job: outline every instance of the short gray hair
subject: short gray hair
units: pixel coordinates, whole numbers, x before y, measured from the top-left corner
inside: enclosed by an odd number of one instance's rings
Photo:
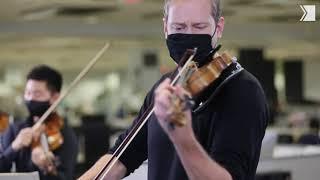
[[[211,2],[212,11],[212,15],[216,22],[216,24],[221,16],[222,12],[220,4],[220,0],[210,0]],[[168,17],[169,6],[170,4],[173,0],[165,0],[164,7],[164,18],[167,19]]]

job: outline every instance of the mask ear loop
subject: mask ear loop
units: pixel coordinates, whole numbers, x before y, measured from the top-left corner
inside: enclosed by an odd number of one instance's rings
[[[215,53],[219,51],[222,46],[223,45],[219,44],[218,45],[217,44],[209,54],[210,57],[212,57],[216,54]],[[214,32],[211,39],[211,41],[216,33],[217,25],[217,24],[216,24]]]
[[[219,48],[220,49],[222,45],[220,44],[219,44],[211,50],[208,54],[206,58],[208,59],[209,57],[213,57],[213,56],[218,50],[219,52]],[[217,26],[216,24],[213,35],[211,37],[211,42],[216,32]],[[203,65],[205,64],[199,64],[199,67]]]
[[[215,53],[219,51],[222,46],[221,44],[218,44],[209,54],[212,58],[214,54],[215,56]]]
[[[213,33],[211,37],[211,42],[212,40],[213,39],[215,34],[216,34],[217,24],[215,24],[215,28]],[[213,50],[217,48],[219,45],[215,45],[215,47],[213,47]],[[220,46],[221,46],[221,45],[220,44]]]

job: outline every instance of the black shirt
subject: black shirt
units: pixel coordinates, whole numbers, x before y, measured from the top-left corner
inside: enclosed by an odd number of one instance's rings
[[[48,175],[44,175],[36,165],[32,163],[31,156],[31,148],[25,148],[16,152],[13,150],[11,145],[19,133],[21,129],[32,126],[29,120],[27,120],[22,122],[18,122],[9,126],[5,133],[0,136],[0,172],[10,172],[13,162],[15,162],[17,172],[27,172],[38,171],[40,175],[40,179],[47,180],[69,180],[74,179],[73,174],[75,164],[78,150],[78,145],[77,140],[75,134],[71,128],[67,124],[65,120],[64,126],[61,130],[64,142],[59,148],[53,151],[53,153],[58,159],[58,164],[57,168],[58,174],[57,176]]]
[[[223,167],[230,173],[234,180],[254,180],[256,169],[259,159],[262,139],[263,139],[268,119],[268,110],[264,93],[258,81],[249,73],[245,69],[236,75],[226,83],[224,84],[221,76],[214,85],[204,92],[202,97],[196,99],[205,102],[205,103],[192,112],[192,120],[194,132],[199,142],[211,158],[213,159]],[[142,162],[148,159],[148,180],[184,180],[188,178],[173,145],[158,123],[154,113],[119,159],[126,167],[129,174],[140,166]],[[153,92],[155,89],[164,78],[163,76],[153,87],[146,97],[137,118],[133,124],[135,124],[138,119],[153,101]],[[110,153],[114,152],[133,126],[120,135],[115,145],[110,151]],[[226,71],[232,72],[231,66]]]

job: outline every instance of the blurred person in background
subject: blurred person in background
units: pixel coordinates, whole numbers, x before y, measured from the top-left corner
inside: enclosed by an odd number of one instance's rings
[[[74,179],[73,174],[75,164],[78,150],[77,140],[73,131],[68,125],[67,121],[61,117],[63,124],[60,130],[62,137],[62,144],[54,150],[47,152],[43,146],[32,144],[39,138],[46,127],[42,125],[35,129],[31,129],[35,123],[58,98],[62,87],[62,75],[57,70],[45,65],[40,65],[33,68],[28,74],[24,94],[24,100],[30,115],[25,120],[11,124],[0,138],[0,172],[11,172],[13,163],[15,163],[15,168],[16,172],[27,172],[38,171],[42,180],[69,180]],[[60,117],[55,111],[48,118]]]
[[[308,133],[302,135],[299,139],[298,143],[300,144],[309,145],[319,145],[320,143],[319,131],[320,129],[320,121],[318,117],[314,116],[313,116],[309,119],[308,123],[309,127],[309,132],[306,132]]]

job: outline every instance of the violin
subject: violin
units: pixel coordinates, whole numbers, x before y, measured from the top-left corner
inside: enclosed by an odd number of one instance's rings
[[[179,64],[175,70],[171,75],[170,79],[172,79],[171,86],[173,86],[177,84],[181,84],[186,91],[188,96],[191,98],[200,94],[216,80],[217,80],[223,71],[232,64],[233,61],[231,56],[226,52],[225,52],[220,55],[214,52],[213,51],[213,56],[210,61],[200,67],[198,67],[197,63],[193,59],[196,53],[196,48],[193,50],[187,50],[184,55]],[[119,158],[135,137],[143,126],[147,121],[154,111],[153,102],[151,104],[136,123],[122,142],[115,151],[112,156],[108,162],[100,171],[95,177],[94,180],[103,180],[110,171]],[[173,106],[172,111],[174,112],[173,115],[177,117],[172,119],[172,121],[175,125],[182,126],[186,124],[185,119],[181,117],[184,110],[182,104],[182,100],[175,96],[172,101]],[[180,65],[184,63],[183,67]],[[172,77],[177,74],[174,78]],[[221,47],[219,46],[217,50]]]
[[[63,128],[64,122],[62,118],[55,112],[51,113],[45,121],[44,124],[44,132],[41,132],[39,137],[38,138],[33,140],[31,145],[32,149],[36,148],[40,146],[43,150],[45,154],[45,157],[48,162],[52,168],[50,172],[44,172],[50,174],[57,175],[57,171],[56,166],[57,166],[59,162],[50,155],[50,151],[51,152],[59,148],[63,143],[63,137],[61,133],[61,129]]]
[[[178,95],[173,94],[170,99],[173,106],[169,110],[170,117],[171,121],[171,128],[173,125],[184,126],[186,123],[186,119],[183,112],[189,105],[189,107],[193,105],[192,97],[196,97],[200,94],[217,79],[219,78],[221,73],[233,62],[231,57],[226,51],[220,55],[215,53],[215,57],[210,61],[202,66],[203,67],[198,68],[197,64],[193,61],[187,61],[184,67],[178,80],[174,85],[180,84],[186,91],[187,98],[183,98],[176,96]]]
[[[43,132],[45,135],[46,136],[50,152],[51,151],[53,151],[59,148],[63,143],[64,142],[63,137],[61,133],[61,129],[63,128],[64,122],[62,117],[60,116],[55,112],[55,113],[50,114],[49,116],[44,123],[45,127],[44,132]],[[33,141],[32,147],[36,147],[36,146],[40,145],[40,141],[41,140],[37,139]]]
[[[0,111],[0,133],[2,133],[8,128],[9,124],[9,114]]]

